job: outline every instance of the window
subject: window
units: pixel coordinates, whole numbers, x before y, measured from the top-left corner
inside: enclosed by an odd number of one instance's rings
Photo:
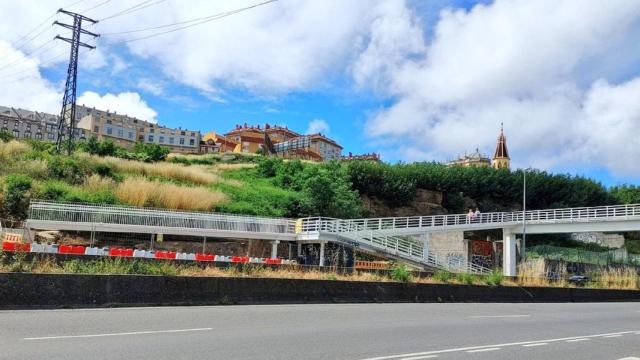
[[[49,132],[47,137],[49,138],[47,139],[55,139],[55,133],[51,132]]]
[[[29,123],[28,122],[26,126],[27,130],[30,130],[31,128],[31,124]]]
[[[152,135],[148,135],[148,142],[153,142],[154,140],[154,136]]]
[[[17,130],[19,125],[19,123],[16,119],[16,121],[14,121],[14,130]]]
[[[155,129],[151,128],[149,132],[152,133],[156,132],[155,131]]]
[[[37,133],[36,135],[36,139],[38,140],[42,140],[42,133]]]
[[[194,146],[195,144],[195,140],[194,139],[190,139],[190,146]]]
[[[106,133],[107,135],[111,135],[112,133],[112,129],[111,127],[107,127],[106,129]]]
[[[185,143],[185,139],[184,138],[180,138],[180,143],[179,141],[180,145],[184,145]]]
[[[195,136],[195,133],[193,132],[191,132],[191,136]]]
[[[14,128],[13,133],[14,138],[19,138],[19,131],[15,129]]]
[[[94,126],[94,131],[95,133],[99,133],[99,126],[95,125],[97,126]]]
[[[181,135],[185,136],[183,135],[185,135],[185,131],[181,131],[180,134]]]
[[[159,143],[164,143],[164,136],[159,136]]]
[[[133,133],[131,132],[128,133],[128,138],[131,139],[133,139]]]
[[[113,120],[109,119],[105,122],[108,124],[112,124],[112,121]]]
[[[123,137],[124,136],[124,132],[123,129],[118,129],[118,135],[119,137]]]
[[[30,131],[26,131],[24,134],[24,138],[26,139],[30,139],[31,137],[31,133]]]
[[[174,138],[172,137],[169,138],[169,143],[172,144],[174,144]]]

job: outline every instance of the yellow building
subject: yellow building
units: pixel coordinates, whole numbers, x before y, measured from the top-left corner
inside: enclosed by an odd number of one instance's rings
[[[222,135],[213,131],[203,135],[202,140],[200,147],[200,153],[220,153],[233,152],[238,147],[238,143]]]
[[[485,155],[479,152],[479,149],[476,148],[476,151],[468,155],[465,152],[465,155],[458,158],[447,163],[447,165],[452,166],[477,167],[487,167],[491,166],[491,160]]]

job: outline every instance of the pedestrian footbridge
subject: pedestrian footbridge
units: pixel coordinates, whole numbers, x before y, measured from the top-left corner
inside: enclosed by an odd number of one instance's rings
[[[305,243],[320,243],[320,265],[323,265],[324,243],[334,242],[383,256],[409,262],[416,265],[459,272],[486,273],[488,269],[466,262],[450,263],[429,252],[428,244],[429,234],[444,231],[472,231],[494,229],[503,229],[503,268],[506,276],[514,276],[516,271],[516,246],[515,235],[526,229],[526,234],[554,233],[632,231],[640,231],[640,204],[511,212],[483,213],[472,219],[463,214],[383,218],[352,219],[316,218],[290,219],[139,208],[50,202],[46,201],[31,201],[27,229],[164,234],[202,236],[218,238],[238,238]]]

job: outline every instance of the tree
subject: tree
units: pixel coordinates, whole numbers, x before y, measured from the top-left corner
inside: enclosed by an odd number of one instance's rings
[[[30,200],[30,192],[32,184],[32,180],[28,176],[22,175],[11,175],[7,177],[7,186],[6,197],[4,203],[4,209],[9,217],[17,221],[21,221],[27,218],[28,209]]]

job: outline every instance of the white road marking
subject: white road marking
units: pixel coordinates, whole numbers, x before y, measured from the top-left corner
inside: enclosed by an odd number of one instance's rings
[[[428,356],[424,356],[412,357],[400,359],[403,360],[420,360],[427,359],[436,358],[439,356],[435,355],[426,355]]]
[[[626,358],[617,359],[620,360],[640,360],[640,358],[636,357],[624,357]]]
[[[611,333],[598,334],[583,336],[568,337],[562,338],[547,339],[498,344],[473,346],[454,348],[432,351],[412,353],[385,356],[361,359],[362,360],[380,360],[403,359],[409,357],[414,357],[440,354],[490,348],[497,348],[514,346],[518,346],[543,342],[548,343],[565,341],[569,342],[590,340],[589,338],[603,337],[604,336],[622,334],[620,335],[635,333],[640,334],[640,331],[634,330],[635,331],[630,331]]]
[[[616,335],[611,335],[603,336],[603,338],[612,338],[621,337],[624,335],[618,334],[614,334]]]
[[[95,334],[79,335],[57,336],[35,337],[25,338],[22,340],[44,340],[59,339],[82,338],[109,337],[116,336],[142,335],[149,334],[176,333],[188,332],[209,331],[214,330],[211,328],[195,328],[193,329],[164,330],[130,332],[114,333]]]
[[[495,351],[499,350],[502,348],[494,347],[492,348],[488,348],[473,350],[469,350],[465,352],[469,353],[475,353],[480,352]]]
[[[483,315],[473,316],[469,316],[469,318],[519,318],[528,317],[532,316],[527,314],[523,314],[521,315]]]
[[[540,342],[542,343],[537,343],[529,344],[521,345],[524,347],[531,347],[544,346],[549,344],[545,342]]]
[[[589,339],[587,338],[576,338],[578,339],[574,339],[566,340],[566,342],[576,342],[589,341]]]

